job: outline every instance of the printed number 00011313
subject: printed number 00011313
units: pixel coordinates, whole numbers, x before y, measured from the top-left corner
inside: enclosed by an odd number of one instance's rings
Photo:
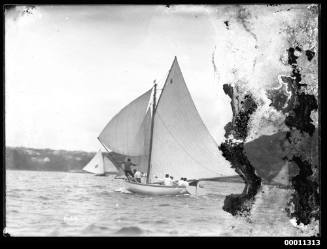
[[[315,246],[315,245],[319,246],[320,244],[320,240],[318,239],[313,240],[311,239],[307,239],[305,240],[284,240],[284,245],[290,245],[288,246],[296,245],[294,246],[298,245],[302,245]]]

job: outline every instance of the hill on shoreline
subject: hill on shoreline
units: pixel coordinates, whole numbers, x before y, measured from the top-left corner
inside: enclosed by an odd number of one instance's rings
[[[71,171],[79,171],[89,162],[96,152],[72,151],[61,150],[43,149],[39,149],[20,147],[6,147],[5,156],[5,161],[6,169],[25,170],[50,171],[62,171],[66,172]]]
[[[6,169],[19,170],[53,171],[72,172],[82,172],[83,167],[93,158],[96,152],[75,151],[60,150],[46,149],[38,149],[22,147],[13,147],[7,146],[5,152],[5,161]],[[120,165],[126,160],[126,156],[113,152],[101,152],[111,160],[116,167],[120,167]],[[133,162],[134,157],[131,157]]]

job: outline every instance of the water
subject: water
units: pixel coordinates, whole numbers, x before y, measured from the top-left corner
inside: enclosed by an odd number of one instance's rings
[[[128,193],[124,190],[124,182],[120,180],[114,180],[113,176],[103,177],[97,177],[90,174],[85,174],[58,172],[18,171],[7,170],[6,175],[6,210],[7,232],[14,236],[170,236],[290,236],[303,235],[290,222],[286,215],[284,208],[288,193],[284,190],[268,187],[263,188],[264,192],[259,194],[250,219],[237,218],[222,210],[225,195],[232,193],[240,193],[243,189],[244,184],[236,183],[203,182],[204,188],[199,189],[197,196],[177,196],[173,197],[161,196],[145,196]]]

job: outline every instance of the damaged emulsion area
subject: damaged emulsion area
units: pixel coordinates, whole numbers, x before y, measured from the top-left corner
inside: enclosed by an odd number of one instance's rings
[[[304,52],[299,46],[288,48],[288,63],[292,68],[292,74],[289,76],[282,76],[281,80],[287,85],[287,89],[282,87],[276,90],[267,91],[267,95],[271,100],[271,105],[277,110],[281,111],[286,114],[285,125],[291,129],[285,133],[285,139],[288,145],[282,149],[284,155],[283,159],[289,163],[289,167],[297,167],[297,175],[289,175],[290,186],[294,190],[289,205],[286,209],[290,217],[296,218],[298,224],[302,223],[306,225],[310,223],[312,219],[320,220],[319,212],[320,206],[318,187],[318,178],[319,174],[318,169],[318,135],[315,127],[312,123],[311,112],[318,109],[317,99],[314,95],[306,93],[307,84],[301,83],[302,79],[301,71],[298,66],[297,61],[298,57]],[[307,59],[310,64],[315,54],[312,50],[306,50],[304,54]],[[291,98],[286,98],[286,90],[291,93]]]
[[[318,189],[319,185],[316,181],[309,179],[313,174],[312,166],[310,162],[304,160],[298,156],[293,156],[291,160],[299,167],[299,174],[292,178],[292,185],[296,191],[295,191],[289,204],[293,207],[293,211],[289,208],[286,209],[290,216],[297,218],[297,224],[302,223],[306,225],[310,223],[312,219],[319,220],[320,214],[319,198]]]
[[[228,139],[218,147],[226,159],[231,162],[232,166],[245,182],[245,186],[243,192],[240,194],[231,194],[225,198],[223,209],[224,210],[234,215],[240,214],[245,215],[249,214],[255,197],[261,184],[261,179],[255,174],[255,170],[248,159],[244,152],[244,142],[239,143],[235,143]],[[244,141],[247,136],[247,127],[250,116],[256,109],[257,105],[249,93],[240,101],[239,96],[235,96],[234,90],[232,86],[225,84],[223,88],[226,94],[232,99],[231,104],[233,112],[233,120],[224,127],[226,131],[225,135],[226,139],[229,135],[233,135],[233,137]]]
[[[315,95],[307,94],[301,89],[308,86],[305,84],[301,84],[301,75],[297,63],[297,57],[294,53],[295,49],[291,47],[288,51],[289,59],[289,63],[293,69],[290,80],[293,80],[293,84],[295,91],[294,102],[292,103],[292,108],[285,120],[285,123],[290,129],[286,136],[291,146],[291,150],[288,154],[288,160],[296,165],[299,169],[299,174],[295,176],[291,179],[291,184],[295,191],[289,203],[292,208],[287,208],[288,214],[292,217],[296,218],[298,224],[302,223],[306,225],[310,223],[312,219],[319,220],[320,218],[320,205],[318,187],[319,178],[318,165],[318,143],[317,132],[310,116],[312,111],[318,109],[318,105]],[[309,62],[311,61],[315,54],[313,51],[308,50],[304,52]]]
[[[225,134],[226,140],[219,147],[224,157],[231,162],[232,166],[245,182],[245,188],[241,194],[233,194],[226,197],[223,208],[226,211],[234,215],[247,215],[251,209],[253,202],[262,182],[272,183],[273,179],[284,166],[289,167],[289,180],[294,192],[290,201],[290,206],[287,210],[290,217],[295,217],[298,223],[309,224],[312,218],[319,220],[318,164],[317,132],[310,117],[312,111],[318,109],[317,101],[315,96],[301,91],[308,85],[301,83],[302,77],[301,72],[297,65],[297,59],[296,52],[303,52],[300,47],[288,49],[288,62],[292,67],[292,74],[288,76],[282,76],[281,80],[285,83],[280,89],[267,91],[267,95],[272,101],[271,106],[286,114],[285,125],[291,129],[287,132],[282,132],[269,136],[263,136],[248,143],[244,143],[247,136],[248,124],[251,114],[255,112],[257,105],[249,93],[243,97],[239,96],[238,89],[227,84],[223,86],[224,91],[231,99],[231,105],[234,119],[225,126]],[[307,50],[305,54],[309,63],[315,54],[314,52]],[[242,142],[234,142],[228,139],[229,135]]]

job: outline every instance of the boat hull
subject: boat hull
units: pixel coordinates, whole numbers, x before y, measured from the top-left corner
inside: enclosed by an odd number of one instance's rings
[[[175,195],[188,194],[186,187],[165,186],[161,185],[153,184],[147,184],[137,183],[126,181],[125,184],[126,189],[131,192],[139,194],[148,195]]]
[[[100,174],[95,174],[95,176],[106,176],[106,174],[104,173],[98,173]]]
[[[104,173],[100,173],[94,175],[96,176],[102,176],[115,175],[118,173],[116,172],[106,172]]]

